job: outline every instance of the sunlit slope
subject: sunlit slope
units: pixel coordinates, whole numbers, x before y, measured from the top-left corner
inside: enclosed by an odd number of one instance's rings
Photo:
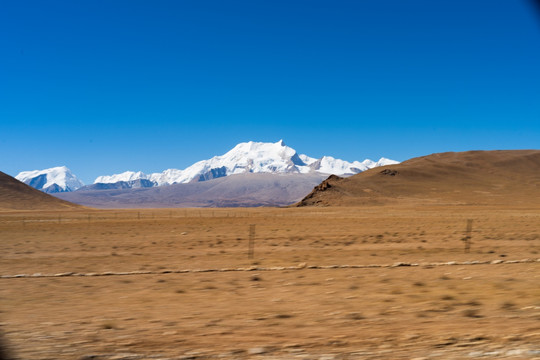
[[[437,204],[467,204],[536,205],[540,204],[540,150],[502,150],[500,151],[476,151],[439,153],[411,159],[400,164],[372,169],[348,178],[331,177],[319,185],[297,205],[302,206],[348,206],[361,205],[422,203]]]

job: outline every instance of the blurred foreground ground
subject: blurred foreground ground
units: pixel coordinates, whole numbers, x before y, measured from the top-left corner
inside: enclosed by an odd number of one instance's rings
[[[540,209],[461,206],[269,209],[200,209],[46,212],[0,212],[0,275],[121,272],[292,266],[304,263],[308,266],[297,270],[173,273],[131,275],[0,278],[0,327],[14,353],[22,359],[183,359],[211,358],[312,359],[513,358],[540,359],[540,263],[429,266],[434,262],[540,259]],[[410,267],[309,269],[310,265],[347,265],[390,264],[398,262],[417,263],[421,266]],[[474,219],[471,252],[465,253],[463,239],[467,219]],[[249,224],[255,224],[255,255],[248,260]]]

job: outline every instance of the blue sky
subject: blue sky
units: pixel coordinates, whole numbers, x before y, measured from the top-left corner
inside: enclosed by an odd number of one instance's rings
[[[540,148],[540,17],[531,2],[514,0],[407,0],[321,1],[317,0],[175,1],[98,0],[90,1],[21,1],[4,2],[0,19],[0,170],[14,176],[20,171],[66,165],[85,182],[92,182],[96,176],[131,170],[155,172],[170,168],[184,168],[196,161],[222,154],[241,141],[284,141],[299,152],[315,157],[329,155],[351,161],[383,157],[399,160],[445,151]]]

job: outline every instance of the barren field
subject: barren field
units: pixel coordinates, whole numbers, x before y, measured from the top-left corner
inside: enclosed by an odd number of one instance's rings
[[[104,211],[78,210],[59,212],[0,212],[0,327],[12,352],[22,359],[245,359],[397,359],[540,358],[540,208],[482,206],[356,207],[350,208],[112,210]],[[464,252],[467,219],[473,219],[470,252]],[[249,259],[250,225],[254,225],[253,257]]]

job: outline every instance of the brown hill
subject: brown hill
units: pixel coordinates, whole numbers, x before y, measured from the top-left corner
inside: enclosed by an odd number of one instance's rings
[[[296,206],[342,206],[419,203],[439,204],[512,204],[517,205],[540,204],[540,150],[506,150],[504,151],[477,151],[440,153],[411,159],[400,164],[376,168],[347,178],[332,176],[319,185]]]
[[[73,208],[79,208],[80,206],[56,198],[33,188],[2,172],[0,172],[0,210],[57,210]]]

